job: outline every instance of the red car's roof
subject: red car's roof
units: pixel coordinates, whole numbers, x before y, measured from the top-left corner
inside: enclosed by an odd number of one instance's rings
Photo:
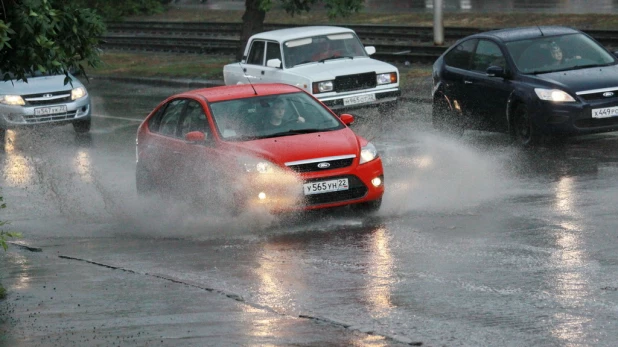
[[[205,88],[188,91],[178,95],[197,95],[205,97],[210,102],[223,101],[256,96],[273,95],[297,92],[301,89],[290,85],[276,83],[278,84],[255,84],[252,86],[248,84]]]

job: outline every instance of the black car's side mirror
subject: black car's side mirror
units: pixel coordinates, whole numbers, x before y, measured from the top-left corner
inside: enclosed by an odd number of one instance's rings
[[[493,77],[506,78],[508,74],[506,72],[504,68],[497,66],[491,66],[486,69],[486,73],[489,77]]]
[[[618,51],[614,51],[613,53],[617,58],[618,56]]]

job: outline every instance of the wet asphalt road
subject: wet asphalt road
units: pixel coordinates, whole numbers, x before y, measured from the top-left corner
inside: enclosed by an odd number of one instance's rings
[[[511,145],[505,135],[469,131],[460,140],[441,137],[431,130],[428,105],[408,103],[388,121],[377,122],[374,111],[362,112],[354,129],[377,144],[385,164],[387,191],[382,210],[375,216],[356,216],[342,210],[282,220],[259,211],[250,211],[237,218],[198,212],[176,201],[144,201],[134,194],[134,136],[139,120],[163,98],[183,88],[155,87],[94,80],[87,86],[93,99],[95,119],[91,136],[77,137],[70,126],[32,131],[9,132],[4,154],[0,154],[2,192],[8,205],[0,218],[12,221],[11,227],[24,233],[23,243],[43,248],[43,253],[32,254],[14,247],[1,258],[15,282],[2,284],[17,293],[35,276],[33,263],[54,255],[62,255],[63,270],[89,268],[95,278],[107,265],[139,276],[100,279],[124,290],[121,304],[111,298],[122,317],[173,299],[177,303],[160,309],[187,323],[167,326],[169,315],[154,315],[148,321],[131,321],[131,329],[160,323],[168,345],[223,345],[225,340],[211,340],[216,328],[272,337],[268,340],[239,337],[229,345],[388,345],[413,344],[427,346],[614,346],[618,340],[618,215],[618,133],[573,138],[564,144],[525,151]],[[303,327],[286,330],[272,317],[236,326],[239,319],[210,317],[212,325],[191,326],[191,318],[202,305],[230,305],[230,301],[246,304],[245,311],[264,309],[282,320],[286,317],[303,318]],[[45,338],[56,337],[65,345],[92,345],[59,333],[46,325],[52,321],[13,312],[18,318],[8,331],[23,345],[47,345]],[[161,281],[222,293],[218,298],[197,299],[157,297],[152,290],[162,286]],[[143,329],[141,339],[124,340],[124,345],[158,344],[158,334]],[[51,317],[67,320],[72,316],[60,305]],[[114,330],[100,337],[102,345],[112,345]],[[104,323],[121,331],[129,327],[108,320]],[[128,305],[134,299],[150,303],[145,307]],[[84,301],[111,300],[107,297],[79,297]],[[37,339],[24,338],[38,327]]]

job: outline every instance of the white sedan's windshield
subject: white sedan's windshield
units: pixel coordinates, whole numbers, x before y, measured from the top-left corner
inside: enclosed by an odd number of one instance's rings
[[[218,132],[222,138],[228,141],[243,141],[271,137],[304,134],[314,132],[337,130],[344,127],[340,121],[323,106],[305,93],[293,93],[287,94],[248,98],[212,103],[210,107]]]
[[[506,43],[509,52],[518,69],[524,73],[542,73],[580,68],[610,65],[615,63],[615,58],[602,47],[585,35],[581,34],[571,34],[559,36],[541,37],[535,39],[515,41]]]
[[[334,34],[304,38],[288,41],[283,44],[284,63],[286,68],[290,68],[297,65],[326,60],[330,59],[364,57],[366,56],[363,46],[357,36],[353,33],[349,33]]]

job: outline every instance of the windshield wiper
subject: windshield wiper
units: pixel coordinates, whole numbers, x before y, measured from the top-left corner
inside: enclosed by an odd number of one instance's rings
[[[348,58],[353,60],[355,58],[352,56],[337,55],[333,55],[331,56],[320,60],[317,62],[323,63],[327,60],[332,60],[337,59]]]
[[[309,60],[305,60],[305,61],[300,62],[293,65],[292,67],[294,67],[300,65],[306,64],[314,62],[314,61]]]
[[[566,67],[558,69],[550,70],[537,70],[530,72],[530,74],[534,74],[549,73],[561,72],[566,71],[583,69],[588,68],[600,67],[609,66],[613,64],[614,63],[610,63],[608,64],[586,64],[571,66]]]
[[[291,129],[287,131],[277,133],[265,136],[266,137],[279,137],[293,135],[305,134],[319,132],[329,131],[332,129],[330,129],[306,128],[308,129]]]
[[[570,68],[571,69],[575,70],[579,69],[590,68],[599,67],[608,66],[608,64],[584,64],[580,65],[576,65]]]

